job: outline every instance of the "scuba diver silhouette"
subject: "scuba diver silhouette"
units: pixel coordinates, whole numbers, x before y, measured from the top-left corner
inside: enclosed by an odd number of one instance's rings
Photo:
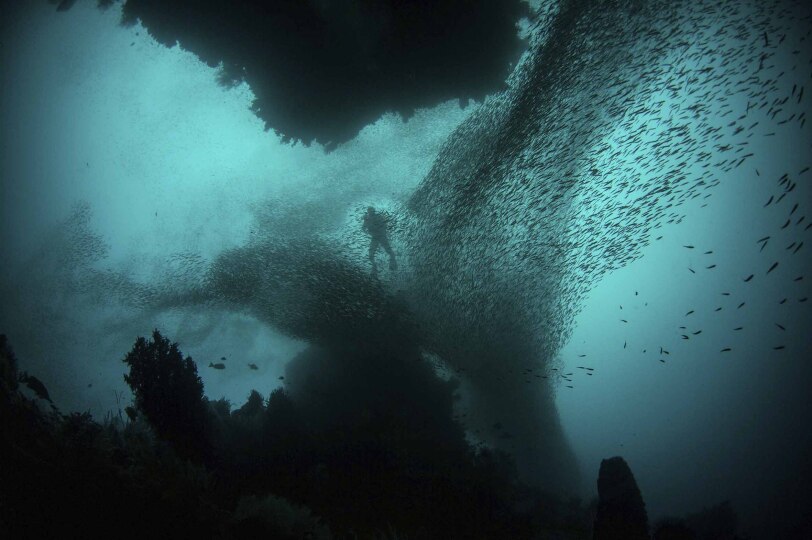
[[[389,268],[393,271],[397,269],[397,265],[394,253],[390,245],[387,235],[388,218],[384,215],[376,212],[374,208],[370,206],[363,218],[363,230],[368,233],[371,237],[369,249],[369,256],[372,266],[372,276],[377,278],[377,267],[375,257],[378,248],[382,247],[389,256]]]

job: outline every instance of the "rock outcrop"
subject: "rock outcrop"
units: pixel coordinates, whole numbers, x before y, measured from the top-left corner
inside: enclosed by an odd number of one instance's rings
[[[598,482],[598,490],[599,500],[593,532],[593,540],[649,540],[648,529],[648,520],[644,502],[631,470],[623,458],[619,456],[602,460],[599,472]]]

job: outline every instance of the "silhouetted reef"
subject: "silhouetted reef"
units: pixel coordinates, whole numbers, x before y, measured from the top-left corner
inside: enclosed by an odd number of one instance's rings
[[[735,540],[743,538],[737,534],[737,515],[728,501],[703,509],[699,512],[680,518],[662,518],[654,527],[653,540]],[[808,535],[802,533],[796,534],[783,532],[777,537],[786,538],[801,539]]]
[[[623,458],[619,456],[603,460],[600,466],[597,484],[599,499],[594,529],[594,540],[648,540],[648,518],[642,496],[630,468]]]
[[[88,413],[62,415],[25,396],[17,386],[16,360],[3,340],[2,359],[3,452],[4,466],[1,526],[16,538],[106,534],[181,534],[185,537],[218,538],[389,538],[531,538],[543,531],[555,531],[563,538],[588,538],[591,513],[577,501],[563,501],[519,483],[511,459],[504,453],[470,447],[461,426],[452,417],[457,383],[436,378],[432,368],[408,347],[396,351],[377,348],[360,349],[352,356],[348,349],[309,348],[293,360],[287,368],[285,387],[273,390],[267,400],[254,390],[244,405],[232,411],[229,401],[207,399],[193,361],[156,330],[150,339],[138,338],[124,360],[130,369],[126,377],[134,395],[134,405],[98,424]]]
[[[531,12],[521,0],[438,0],[431,2],[405,2],[394,0],[354,0],[343,2],[324,2],[312,0],[242,0],[225,3],[217,0],[122,0],[122,24],[131,25],[139,20],[155,40],[168,47],[177,45],[193,53],[211,67],[220,67],[219,82],[228,87],[247,81],[255,97],[251,111],[287,141],[320,142],[329,149],[354,137],[363,127],[390,111],[409,119],[417,109],[431,107],[451,99],[480,100],[505,88],[505,81],[526,45],[517,35],[517,22]],[[99,7],[110,7],[111,0],[100,0]],[[61,2],[59,8],[65,11],[72,3]]]
[[[2,431],[2,499],[0,503],[0,531],[16,538],[128,534],[216,538],[502,538],[613,539],[649,538],[645,506],[628,465],[619,456],[602,462],[598,483],[599,500],[587,506],[577,499],[564,500],[519,482],[511,458],[502,452],[472,447],[465,441],[463,427],[452,418],[457,383],[436,378],[431,368],[410,350],[361,349],[357,354],[311,347],[292,360],[287,369],[285,387],[273,390],[267,400],[256,390],[234,411],[227,400],[208,400],[193,360],[155,329],[151,340],[139,337],[124,359],[130,370],[125,379],[134,392],[134,405],[98,423],[87,413],[62,414],[41,399],[26,397],[18,383],[17,361],[4,336],[0,336],[0,424]],[[655,538],[735,539],[736,515],[726,503],[680,520],[663,520],[655,531]]]

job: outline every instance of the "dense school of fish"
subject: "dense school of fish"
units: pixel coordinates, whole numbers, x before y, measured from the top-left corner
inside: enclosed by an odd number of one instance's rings
[[[755,154],[751,142],[774,136],[778,130],[804,129],[809,102],[803,93],[812,73],[810,7],[802,0],[597,0],[593,2],[563,1],[535,22],[527,52],[509,80],[509,90],[486,100],[450,137],[430,171],[406,207],[390,209],[399,224],[392,237],[400,268],[397,276],[378,281],[369,276],[363,234],[344,230],[317,238],[278,238],[276,231],[260,232],[248,245],[224,252],[211,264],[194,255],[177,255],[163,281],[140,286],[115,273],[89,273],[92,290],[114,291],[130,304],[152,311],[203,304],[247,311],[293,336],[319,343],[349,336],[396,339],[416,332],[427,348],[470,384],[467,425],[485,441],[513,452],[524,478],[536,476],[549,487],[577,481],[575,461],[550,468],[544,457],[568,455],[551,394],[555,381],[573,389],[575,372],[564,373],[554,359],[568,338],[585,294],[604,274],[636,260],[663,225],[681,223],[684,203],[704,204],[724,173],[761,174],[745,164]],[[785,257],[801,254],[810,225],[805,223],[803,201],[795,199],[795,186],[811,176],[808,167],[781,175],[765,207],[787,209],[784,225],[754,243],[759,249],[792,233]],[[742,282],[753,284],[780,266],[778,258],[741,275]],[[708,263],[690,272],[714,272],[713,246],[701,246]],[[679,334],[689,342],[703,330],[684,325]],[[577,372],[593,377],[596,367],[582,365]],[[379,336],[382,321],[397,335]],[[665,362],[670,352],[660,346],[659,361]],[[210,362],[212,369],[225,369],[226,362]],[[747,298],[736,298],[737,309],[744,309]],[[731,346],[720,344],[720,352],[733,353]]]
[[[744,167],[752,137],[769,137],[781,126],[804,127],[808,103],[802,99],[810,71],[810,14],[802,1],[736,2],[642,0],[628,3],[603,0],[592,2],[563,2],[536,22],[528,51],[510,79],[510,90],[487,100],[449,139],[430,173],[399,217],[395,241],[406,261],[398,280],[436,350],[449,362],[473,368],[478,358],[504,366],[503,354],[523,342],[522,362],[552,359],[568,337],[582,297],[603,274],[635,260],[662,224],[682,221],[681,204],[708,196],[719,181],[715,175]],[[330,290],[330,317],[352,317],[381,308],[381,289],[352,268],[365,263],[334,248],[344,242],[278,239],[271,230],[243,248],[224,253],[212,266],[196,254],[173,255],[163,281],[137,287],[112,272],[103,276],[107,286],[136,304],[156,308],[220,299],[242,301],[241,295],[272,294],[263,317],[298,337],[317,341],[322,325],[305,323],[314,313],[301,291]],[[777,206],[791,193],[808,168],[779,177],[777,192],[764,206]],[[805,217],[795,202],[783,227],[802,226]],[[773,62],[783,53],[795,63],[788,72]],[[801,237],[787,247],[796,255],[804,245]],[[751,119],[766,108],[767,123]],[[759,240],[762,250],[770,240],[769,235]]]
[[[662,224],[682,222],[681,205],[696,200],[703,205],[725,173],[760,174],[744,166],[764,137],[773,137],[778,129],[803,129],[809,104],[802,95],[812,73],[810,7],[803,2],[778,1],[766,2],[713,1],[563,2],[546,27],[540,24],[528,53],[512,78],[510,90],[490,100],[454,133],[409,205],[416,220],[407,244],[415,308],[434,331],[433,343],[443,357],[466,365],[471,377],[479,371],[487,382],[510,374],[503,369],[543,358],[544,366],[533,366],[540,377],[550,376],[551,360],[567,340],[583,296],[601,276],[638,258]],[[783,204],[807,171],[807,167],[779,177],[776,194],[767,204]],[[799,235],[788,248],[800,252],[804,217],[795,201],[782,229],[794,224]],[[531,355],[496,345],[505,340],[505,334],[524,343],[534,343]],[[765,267],[767,275],[779,266],[778,260]],[[703,269],[712,271],[717,265],[709,260]]]

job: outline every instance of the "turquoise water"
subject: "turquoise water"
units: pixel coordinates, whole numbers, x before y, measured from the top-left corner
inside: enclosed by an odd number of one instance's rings
[[[424,328],[423,347],[443,372],[460,376],[471,441],[501,447],[513,454],[525,479],[590,495],[600,459],[623,454],[634,471],[652,516],[685,513],[728,498],[756,528],[768,513],[794,515],[809,495],[807,467],[810,369],[809,246],[808,222],[811,130],[802,117],[809,110],[810,18],[799,3],[641,2],[637,9],[573,3],[559,18],[541,19],[506,92],[462,107],[454,100],[420,111],[407,121],[387,114],[329,154],[320,147],[284,144],[250,112],[251,88],[217,86],[216,73],[187,51],[157,45],[142,26],[118,27],[116,8],[102,12],[82,3],[61,14],[44,4],[18,8],[4,34],[2,199],[5,308],[0,323],[29,371],[38,373],[59,404],[101,416],[117,406],[117,392],[125,391],[121,358],[134,339],[157,326],[197,360],[208,395],[241,402],[252,388],[280,383],[287,361],[324,334],[298,324],[326,309],[345,314],[340,294],[325,308],[312,299],[339,284],[370,285],[361,215],[370,204],[396,216],[393,246],[400,259],[398,273],[381,272],[381,294],[403,298]],[[234,264],[239,294],[208,274],[219,263]],[[312,280],[300,271],[311,258],[336,262]],[[509,427],[512,439],[482,434],[495,420]],[[224,370],[204,369],[223,355],[234,362]],[[360,294],[359,302],[377,306],[378,293]]]

